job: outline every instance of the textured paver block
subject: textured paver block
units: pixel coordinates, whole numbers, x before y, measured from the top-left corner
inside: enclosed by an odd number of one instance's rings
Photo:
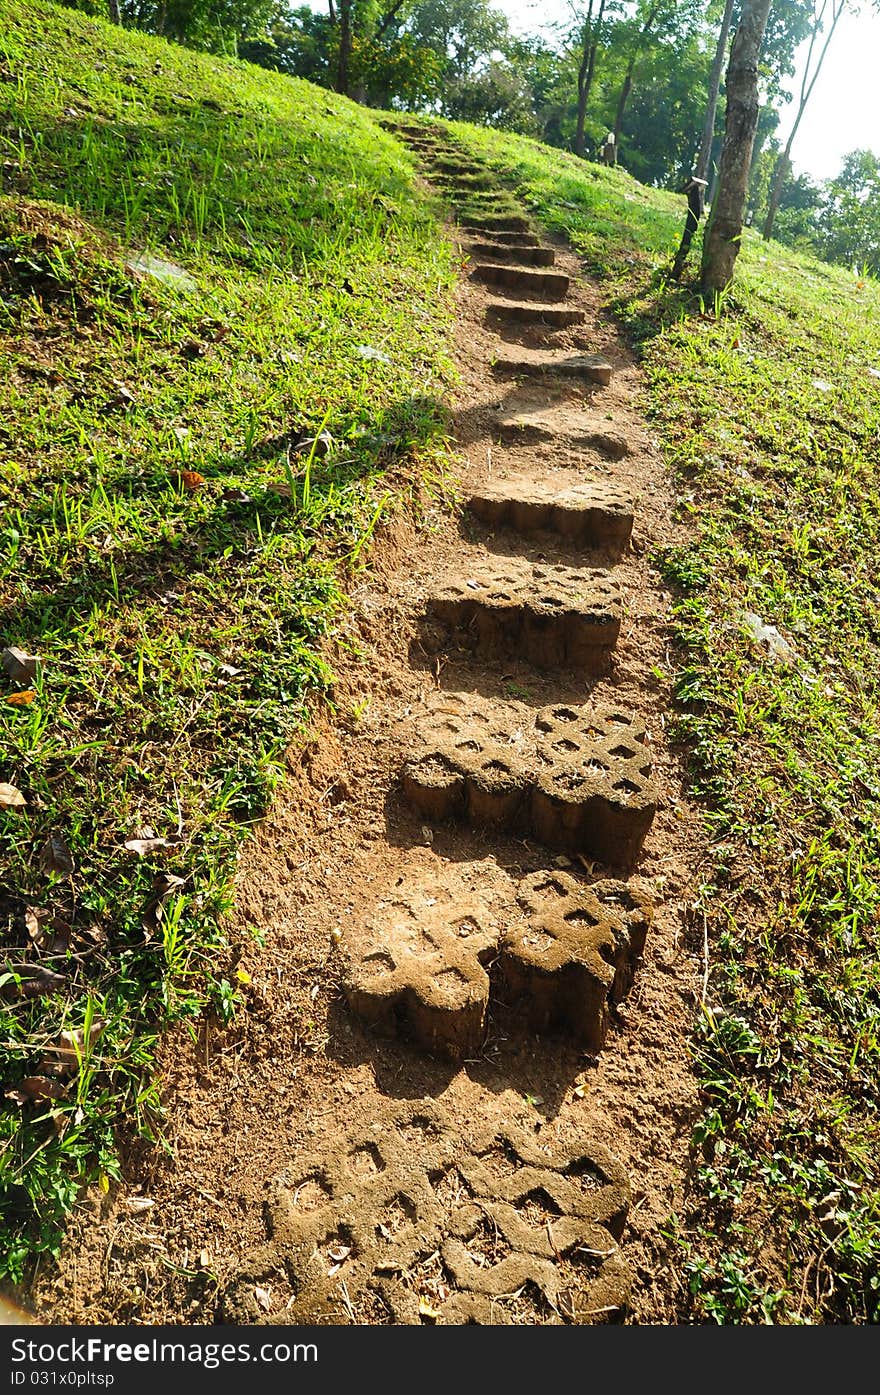
[[[432,877],[411,877],[378,905],[374,914],[352,934],[353,943],[348,947],[342,986],[351,1009],[370,1027],[389,1037],[402,1034],[426,1050],[455,1060],[477,1053],[483,1042],[490,983],[484,966],[496,955],[501,926],[483,897],[457,884],[449,874]]]
[[[525,534],[546,530],[553,531],[584,547],[605,549],[618,555],[626,546],[632,533],[634,512],[632,496],[625,486],[603,480],[586,483],[561,491],[522,480],[491,483],[470,497],[468,507],[475,516],[491,527],[508,527]]]
[[[436,170],[446,174],[455,175],[468,175],[487,176],[486,167],[465,156],[457,157],[446,155],[433,162]]]
[[[641,885],[606,880],[587,886],[565,872],[555,871],[531,874],[520,885],[517,896],[527,921],[506,934],[492,973],[502,1000],[515,1009],[518,1021],[538,1032],[562,1029],[589,1052],[600,1052],[607,1035],[611,1005],[620,1002],[630,987],[644,945],[652,913],[652,899]]]
[[[246,1256],[225,1287],[220,1306],[222,1320],[235,1325],[376,1323],[415,1324],[591,1323],[621,1314],[627,1304],[631,1276],[618,1248],[630,1201],[627,1176],[612,1154],[586,1136],[553,1151],[513,1124],[475,1124],[465,1136],[439,1102],[429,1099],[389,1103],[368,1126],[349,1131],[327,1151],[300,1158],[285,1176],[272,1183],[267,1209],[268,1239]]]
[[[505,265],[487,262],[476,264],[471,273],[471,279],[487,284],[541,297],[555,297],[564,296],[568,291],[570,279],[567,275],[554,271],[546,271],[513,265]]]
[[[525,303],[514,301],[494,301],[487,306],[487,315],[494,319],[500,319],[513,323],[549,326],[553,328],[563,328],[584,322],[586,318],[585,312],[575,307],[541,302],[533,303]]]
[[[505,252],[511,248],[539,248],[540,240],[537,235],[527,230],[514,231],[500,229],[492,231],[492,242],[503,244]],[[464,235],[477,239],[484,238],[486,234],[485,226],[478,227],[464,225],[461,230]]]
[[[558,441],[573,447],[581,446],[614,461],[625,458],[630,452],[629,443],[623,435],[591,421],[580,408],[564,403],[543,403],[508,410],[499,415],[498,433],[502,443],[509,446],[526,445],[547,441]]]
[[[499,376],[509,377],[560,376],[584,378],[605,385],[609,384],[613,370],[611,365],[602,355],[584,354],[568,356],[521,349],[512,354],[500,354],[493,364],[493,371]]]
[[[642,721],[605,703],[579,707],[553,706],[535,711],[517,703],[491,703],[475,696],[446,693],[439,697],[420,725],[418,745],[402,768],[402,794],[429,821],[456,819],[478,826],[494,826],[530,836],[546,845],[582,853],[614,866],[630,866],[637,856],[656,811],[656,795]]]
[[[521,215],[494,214],[490,212],[482,213],[475,211],[467,214],[468,225],[481,231],[488,230],[494,233],[513,233],[530,234],[530,227],[528,219]]]
[[[536,245],[522,246],[512,243],[505,245],[504,241],[492,242],[478,240],[471,245],[471,256],[475,259],[487,260],[497,263],[505,262],[536,266],[552,266],[555,261],[555,249],[539,246],[535,239]]]
[[[541,668],[565,667],[596,674],[606,670],[620,631],[622,608],[618,583],[604,570],[533,564],[520,558],[490,559],[472,564],[464,577],[452,579],[427,601],[427,613],[451,627],[464,630],[478,652],[487,656],[515,655]]]

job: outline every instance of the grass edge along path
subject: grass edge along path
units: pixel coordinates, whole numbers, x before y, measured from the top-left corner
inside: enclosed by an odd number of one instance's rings
[[[0,134],[5,187],[0,206],[0,643],[32,656],[0,674],[0,782],[12,789],[0,806],[0,896],[5,950],[0,980],[3,1097],[0,1101],[0,1275],[18,1281],[36,1256],[54,1251],[81,1185],[116,1177],[118,1124],[161,1141],[162,1115],[152,1068],[158,1033],[209,1010],[228,1019],[242,990],[225,924],[238,847],[285,772],[285,750],[307,722],[310,697],[332,683],[321,652],[380,518],[444,487],[452,252],[402,150],[362,109],[330,93],[246,65],[189,52],[50,5],[0,0],[0,90],[8,115]]]
[[[670,1261],[680,1286],[672,1300],[681,1320],[738,1323],[876,1322],[880,1316],[880,970],[876,953],[880,920],[880,720],[880,592],[876,564],[880,527],[880,285],[746,233],[733,289],[721,305],[704,306],[692,287],[669,284],[668,273],[684,213],[683,200],[523,139],[455,125],[475,153],[512,181],[547,225],[567,235],[609,290],[609,306],[640,351],[646,378],[645,408],[678,481],[681,511],[693,528],[693,542],[658,559],[676,592],[677,672],[667,675],[695,791],[704,806],[713,864],[690,911],[693,947],[706,952],[706,999],[695,1005],[694,1056],[705,1107],[694,1128],[688,1212],[669,1219]]]

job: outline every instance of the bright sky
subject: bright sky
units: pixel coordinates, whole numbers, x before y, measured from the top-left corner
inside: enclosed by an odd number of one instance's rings
[[[867,0],[862,0],[860,15],[847,14],[840,20],[793,146],[792,161],[796,172],[809,174],[814,180],[825,179],[838,173],[845,155],[856,148],[869,148],[880,156],[880,104],[876,86],[880,72],[880,16],[871,9]],[[507,15],[515,33],[533,33],[572,14],[568,0],[493,0]],[[784,110],[779,135],[785,141],[795,114],[790,105]],[[801,74],[800,68],[792,82],[792,92],[799,93]],[[799,56],[801,63],[806,59],[805,47]]]

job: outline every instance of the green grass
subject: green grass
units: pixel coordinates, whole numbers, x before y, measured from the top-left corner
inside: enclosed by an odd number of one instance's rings
[[[455,134],[516,186],[546,224],[568,234],[591,270],[605,277],[611,306],[642,353],[646,377],[645,407],[677,478],[680,512],[692,525],[692,542],[658,559],[676,591],[677,735],[689,749],[691,784],[704,809],[712,865],[692,910],[692,949],[701,954],[705,924],[710,972],[706,1006],[698,1011],[693,1046],[704,1106],[694,1132],[688,1207],[669,1222],[670,1245],[679,1270],[679,1320],[745,1323],[876,1322],[880,1316],[880,970],[877,952],[880,921],[880,580],[880,286],[746,234],[733,288],[720,307],[703,307],[693,288],[671,286],[666,276],[684,219],[684,200],[640,187],[622,171],[606,170],[522,140],[457,125]],[[750,628],[749,612],[779,630],[797,657],[779,660]]]
[[[118,1124],[161,1137],[161,1109],[152,1071],[156,1038],[170,1023],[233,1010],[239,991],[225,925],[238,846],[284,776],[284,750],[307,720],[309,694],[333,691],[321,647],[345,601],[346,576],[366,562],[369,540],[383,515],[412,502],[420,480],[442,488],[451,254],[403,149],[358,107],[321,90],[240,64],[191,53],[31,0],[0,0],[0,85],[6,112],[0,135],[5,194],[0,204],[0,637],[41,659],[31,685],[0,677],[0,779],[23,792],[26,809],[0,812],[5,969],[0,976],[0,1051],[7,1094],[0,1105],[1,1274],[19,1278],[31,1257],[56,1248],[64,1217],[82,1183],[116,1176]],[[130,262],[146,250],[186,273],[170,281],[132,271]],[[142,855],[123,846],[145,832],[165,842]],[[53,864],[43,851],[52,835],[63,840]]]

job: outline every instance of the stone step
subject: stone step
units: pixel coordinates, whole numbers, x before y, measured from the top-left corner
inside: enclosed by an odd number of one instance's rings
[[[651,756],[645,741],[645,725],[636,717],[607,704],[550,707],[536,711],[516,703],[489,703],[476,695],[438,694],[419,730],[415,749],[403,766],[401,782],[402,797],[428,822],[464,821],[476,827],[500,829],[619,868],[632,867],[656,813],[657,797],[651,776]]]
[[[445,179],[441,181],[435,181],[445,196],[453,202],[460,202],[466,199],[472,202],[474,197],[485,197],[497,201],[499,191],[491,182],[484,179],[471,181],[461,180]]]
[[[497,263],[506,262],[534,266],[554,266],[556,253],[554,249],[537,245],[531,246],[506,245],[502,242],[487,242],[477,241],[471,244],[470,254],[473,261],[486,260]]]
[[[504,245],[505,249],[525,247],[536,248],[541,244],[538,236],[532,232],[524,230],[514,231],[502,229],[491,229],[491,238],[493,243],[500,243]],[[484,238],[487,231],[484,226],[480,228],[463,223],[461,230],[464,236],[476,239]]]
[[[464,157],[460,160],[448,156],[444,156],[433,161],[433,168],[440,174],[456,177],[465,175],[478,176],[485,179],[491,177],[491,173],[485,166]]]
[[[427,614],[452,630],[460,632],[459,640],[485,658],[519,657],[539,668],[557,668],[595,675],[607,672],[620,629],[622,608],[619,586],[607,571],[530,563],[525,558],[489,558],[473,562],[461,578],[452,580],[430,597],[426,606]]]
[[[630,1204],[629,1180],[619,1161],[580,1125],[570,1125],[558,1142],[520,1124],[495,1096],[487,1096],[464,1126],[456,1108],[425,1094],[424,1081],[416,1099],[381,1099],[368,1115],[346,1103],[347,1118],[323,1122],[324,1138],[290,1156],[282,1174],[269,1183],[263,1207],[264,1238],[237,1259],[224,1280],[217,1316],[227,1326],[379,1324],[424,1326],[427,1303],[435,1325],[546,1325],[548,1316],[580,1325],[622,1317],[628,1305],[633,1276],[618,1250]],[[440,1274],[444,1281],[424,1290],[421,1283]]]
[[[583,310],[561,304],[527,303],[512,301],[493,301],[487,305],[487,315],[491,318],[520,324],[549,326],[555,328],[566,328],[584,322],[587,316]]]
[[[562,402],[556,403],[543,398],[524,402],[518,407],[507,408],[499,414],[497,430],[500,441],[507,446],[529,445],[546,441],[558,441],[572,447],[584,447],[612,460],[621,460],[631,453],[625,436],[597,424],[586,417],[581,407]]]
[[[492,999],[516,1007],[515,1030],[565,1032],[584,1050],[600,1052],[607,1034],[612,1009],[629,991],[648,931],[652,903],[642,887],[609,880],[590,886],[561,870],[532,874],[516,885],[491,857],[475,863],[449,864],[435,858],[397,878],[371,914],[349,931],[341,949],[343,991],[353,1013],[379,1035],[402,1038],[427,1052],[456,1062],[479,1054],[485,1039],[487,1010]]]
[[[588,886],[562,870],[526,876],[517,890],[517,900],[525,919],[505,933],[492,969],[492,997],[514,1009],[516,1026],[538,1032],[560,1032],[571,1037],[580,1048],[594,1055],[602,1050],[606,1040],[612,1007],[620,1003],[631,987],[653,914],[653,899],[639,883],[604,880]]]
[[[486,284],[503,287],[538,296],[556,297],[565,296],[569,288],[570,278],[563,273],[553,271],[535,270],[521,266],[490,263],[477,263],[471,273],[471,279]]]
[[[490,211],[484,213],[474,210],[467,213],[467,226],[482,231],[490,231],[494,234],[501,233],[515,233],[530,234],[530,224],[528,219],[522,215],[495,214]]]
[[[456,1060],[477,1054],[483,1045],[489,996],[488,964],[495,958],[511,900],[511,883],[492,858],[474,864],[445,864],[424,851],[420,865],[411,866],[388,889],[372,913],[350,929],[341,948],[343,990],[353,1012],[380,1035],[404,1037],[428,1052]]]
[[[480,521],[493,528],[508,527],[522,534],[529,534],[545,530],[554,532],[585,548],[603,549],[618,555],[627,547],[632,532],[634,513],[632,496],[626,487],[607,480],[590,481],[561,491],[523,479],[492,482],[470,497],[467,507]]]
[[[602,355],[582,354],[564,356],[518,348],[514,353],[500,353],[492,365],[494,374],[501,377],[567,376],[585,378],[605,386],[609,383],[613,372],[612,366]]]

